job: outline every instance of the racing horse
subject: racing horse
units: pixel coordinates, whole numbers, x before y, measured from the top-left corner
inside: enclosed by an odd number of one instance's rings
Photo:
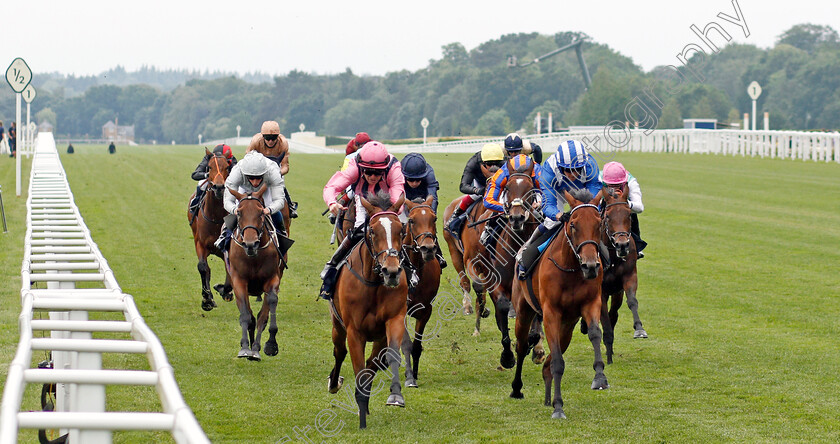
[[[476,294],[476,329],[472,335],[477,336],[480,323],[479,319],[489,317],[489,311],[486,307],[485,284],[490,277],[490,272],[486,249],[479,241],[484,217],[493,214],[486,210],[481,201],[476,201],[468,210],[458,240],[453,236],[449,229],[444,228],[444,237],[448,245],[453,265],[459,276],[459,286],[463,293],[462,303],[464,314],[468,315],[474,313],[470,298],[470,279],[472,279],[472,287]],[[448,220],[460,202],[463,196],[452,201],[444,210],[444,220]]]
[[[344,379],[340,377],[341,366],[349,350],[355,377],[355,399],[359,408],[360,428],[366,428],[366,417],[369,412],[369,402],[372,379],[378,369],[388,368],[391,373],[390,394],[385,405],[404,407],[405,402],[401,392],[399,369],[401,359],[400,344],[404,337],[407,293],[407,281],[401,265],[403,226],[396,211],[401,208],[405,199],[403,194],[393,206],[387,193],[379,193],[369,201],[361,197],[361,203],[370,216],[365,228],[364,238],[351,252],[349,256],[342,264],[338,272],[335,296],[330,302],[335,364],[330,373],[328,387],[330,393],[338,393]],[[367,341],[373,343],[370,357],[365,361],[364,353]]]
[[[417,380],[419,376],[419,361],[423,349],[422,342],[424,338],[423,334],[433,311],[433,303],[440,285],[441,267],[435,256],[436,248],[436,215],[432,208],[434,196],[428,196],[424,202],[404,202],[408,212],[407,226],[403,242],[403,247],[406,251],[409,259],[415,267],[419,276],[418,286],[408,292],[407,315],[416,320],[414,334],[409,333],[407,324],[402,344],[402,350],[406,359],[405,382],[405,387],[417,387]]]
[[[609,387],[604,371],[604,364],[600,348],[602,336],[598,323],[601,315],[601,288],[603,276],[598,249],[601,224],[600,212],[596,204],[601,199],[601,193],[592,200],[589,191],[583,190],[570,194],[564,190],[563,195],[571,208],[568,222],[563,225],[538,262],[534,273],[524,281],[517,280],[513,287],[513,303],[517,313],[515,332],[517,340],[516,349],[516,371],[512,386],[511,398],[523,399],[522,386],[522,365],[531,345],[535,344],[539,338],[531,332],[531,322],[535,316],[542,315],[545,329],[545,339],[550,349],[550,354],[543,366],[542,372],[545,385],[545,405],[554,407],[552,418],[565,418],[560,387],[565,365],[562,355],[568,347],[576,324],[582,316],[590,324],[588,334],[594,350],[594,364],[595,376],[591,389],[605,389]],[[550,400],[552,379],[555,387],[554,398]]]
[[[269,321],[269,338],[265,345],[265,354],[271,356],[278,355],[276,312],[279,285],[282,277],[287,256],[284,251],[282,258],[271,231],[271,218],[263,213],[265,207],[262,197],[268,188],[265,184],[255,193],[244,194],[232,189],[228,189],[238,201],[237,210],[237,225],[232,237],[232,243],[228,254],[229,270],[237,306],[240,312],[239,321],[242,329],[241,348],[236,357],[260,361],[261,335]],[[262,296],[262,305],[256,320],[251,309],[249,296]],[[288,234],[289,226],[287,216],[284,220]],[[284,207],[285,217],[289,209]]]
[[[201,278],[202,288],[202,299],[201,308],[206,311],[210,311],[217,306],[210,288],[211,270],[207,261],[209,255],[213,254],[224,260],[222,252],[213,245],[218,236],[227,213],[223,205],[224,184],[229,174],[228,169],[229,163],[226,157],[220,153],[214,155],[205,147],[206,155],[210,157],[207,190],[199,204],[198,214],[195,218],[189,209],[187,215],[193,235],[196,253],[198,260],[198,270]],[[233,297],[230,276],[226,271],[225,284],[216,285],[215,288],[226,301],[231,301]]]
[[[601,321],[604,331],[604,341],[606,348],[608,365],[613,362],[613,349],[614,331],[619,315],[619,311],[625,295],[634,319],[634,339],[644,338],[648,337],[638,313],[638,301],[636,295],[638,284],[636,263],[637,253],[635,242],[630,233],[631,221],[631,211],[626,194],[619,194],[606,187],[602,212],[601,248],[607,252],[601,254],[609,258],[609,264],[605,266],[602,287],[602,306]],[[582,319],[581,324],[581,333],[587,334],[587,325]],[[606,305],[610,303],[608,312]]]
[[[504,185],[503,194],[505,223],[502,227],[494,250],[488,253],[492,270],[492,279],[487,287],[489,296],[494,303],[497,327],[501,333],[503,350],[500,359],[500,364],[505,368],[511,368],[515,365],[514,355],[511,349],[511,342],[508,323],[513,282],[516,276],[515,265],[515,257],[518,250],[540,222],[541,215],[539,211],[540,198],[539,187],[532,178],[534,163],[527,168],[522,168],[512,173]],[[532,359],[535,364],[541,364],[546,357],[541,341],[533,349]],[[534,318],[532,328],[539,335],[541,328],[541,321],[538,316]],[[478,318],[475,331],[479,330]]]

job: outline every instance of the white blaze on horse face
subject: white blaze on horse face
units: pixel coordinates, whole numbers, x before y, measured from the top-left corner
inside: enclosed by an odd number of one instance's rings
[[[392,241],[391,228],[391,222],[389,219],[385,218],[381,218],[380,223],[383,227],[385,229],[388,248],[389,249],[393,249]]]

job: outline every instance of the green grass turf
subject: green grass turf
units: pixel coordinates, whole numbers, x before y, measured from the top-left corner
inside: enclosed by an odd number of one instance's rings
[[[302,215],[292,225],[291,269],[282,280],[278,310],[280,354],[257,362],[235,359],[240,335],[236,305],[218,300],[219,307],[208,314],[200,309],[200,284],[185,207],[195,183],[188,178],[204,151],[197,147],[119,147],[117,155],[107,155],[103,146],[77,146],[75,155],[61,155],[78,207],[124,291],[133,295],[146,321],[162,341],[185,398],[211,440],[218,443],[270,443],[308,439],[330,442],[545,442],[569,441],[622,442],[837,442],[840,438],[840,377],[840,272],[840,164],[701,155],[620,153],[618,157],[642,184],[646,209],[640,218],[643,236],[651,243],[639,265],[639,310],[650,339],[632,340],[632,316],[623,306],[616,333],[616,362],[605,369],[611,389],[592,392],[592,351],[588,339],[577,332],[567,353],[563,388],[567,421],[550,421],[550,409],[542,405],[543,386],[539,368],[526,361],[524,400],[509,399],[512,371],[497,371],[501,340],[492,318],[484,320],[481,337],[472,337],[473,317],[433,315],[430,328],[440,322],[439,333],[425,342],[418,389],[405,389],[406,409],[384,407],[385,391],[373,396],[367,431],[357,431],[357,416],[330,403],[348,402],[349,384],[336,395],[327,394],[326,377],[333,364],[327,304],[315,301],[321,267],[334,249],[328,243],[330,228],[322,212],[321,187],[341,163],[341,156],[292,155],[287,183]],[[14,172],[12,159],[0,159],[0,175],[10,232],[1,236],[0,373],[3,377],[16,349],[25,197],[14,198]],[[457,195],[457,185],[466,155],[428,155],[442,184],[441,208]],[[150,389],[109,388],[108,410],[159,409],[156,394]],[[114,442],[172,442],[168,434],[117,433]],[[147,367],[144,357],[107,356],[105,365]],[[38,409],[37,386],[26,390],[23,409]],[[453,293],[454,269],[445,269],[441,292]],[[223,278],[221,261],[211,258],[215,284]],[[353,378],[349,357],[341,370],[348,382]],[[21,442],[36,442],[34,431],[21,431]],[[315,430],[318,426],[333,433],[329,438]]]

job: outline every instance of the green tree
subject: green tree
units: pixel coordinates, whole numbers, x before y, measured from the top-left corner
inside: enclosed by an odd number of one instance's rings
[[[789,29],[779,36],[777,44],[788,44],[812,54],[822,48],[827,46],[834,50],[840,47],[840,38],[836,30],[828,26],[809,24],[798,24]]]
[[[44,108],[35,114],[35,121],[39,124],[43,122],[49,122],[54,128],[54,132],[57,127],[57,116],[55,112],[50,108]]]
[[[475,135],[492,136],[502,135],[511,131],[512,129],[510,119],[504,109],[492,109],[485,113],[478,121],[474,131]]]

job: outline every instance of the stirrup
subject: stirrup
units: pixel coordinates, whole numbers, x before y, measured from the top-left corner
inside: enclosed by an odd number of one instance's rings
[[[447,267],[447,263],[442,254],[436,254],[436,257],[439,263],[441,269],[445,269]]]

